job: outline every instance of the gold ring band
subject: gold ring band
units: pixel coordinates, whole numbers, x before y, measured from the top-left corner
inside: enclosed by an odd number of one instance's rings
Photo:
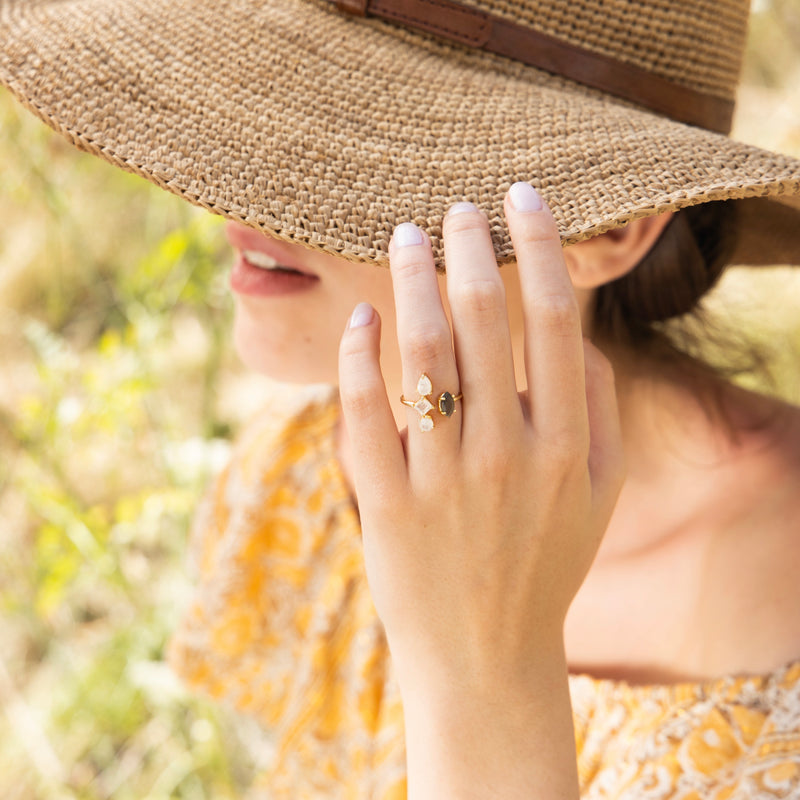
[[[434,422],[429,412],[435,408],[445,417],[452,416],[456,408],[455,403],[463,398],[462,393],[454,394],[448,391],[441,392],[435,403],[428,397],[432,392],[432,382],[424,372],[418,380],[417,391],[420,396],[417,400],[410,400],[401,395],[400,402],[405,405],[414,409],[420,414],[419,427],[422,432],[433,430]]]

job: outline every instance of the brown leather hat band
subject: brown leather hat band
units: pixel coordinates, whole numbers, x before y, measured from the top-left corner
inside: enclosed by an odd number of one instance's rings
[[[730,132],[734,108],[734,101],[706,94],[667,80],[638,67],[592,51],[451,0],[331,0],[340,10],[361,16],[368,15],[408,26],[456,42],[488,51],[567,78],[640,105],[678,121],[726,134]]]

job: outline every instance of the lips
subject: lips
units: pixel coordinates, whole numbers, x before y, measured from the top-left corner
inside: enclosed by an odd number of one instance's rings
[[[245,261],[254,268],[269,270],[289,271],[312,277],[319,277],[303,263],[303,257],[308,251],[299,246],[282,242],[239,224],[230,222],[225,225],[226,236],[233,247],[240,252]]]
[[[319,282],[319,277],[310,271],[297,257],[298,247],[280,242],[236,223],[227,223],[226,228],[226,235],[230,243],[239,252],[231,272],[230,281],[231,288],[236,294],[256,296],[279,296],[309,290]]]
[[[252,267],[269,271],[286,273],[314,277],[313,275],[282,263],[276,258],[264,252],[256,250],[243,250],[241,253],[243,259]]]

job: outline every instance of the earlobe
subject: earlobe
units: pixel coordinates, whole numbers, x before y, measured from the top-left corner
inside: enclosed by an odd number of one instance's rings
[[[592,289],[621,277],[635,267],[643,259],[656,243],[673,216],[673,212],[667,212],[662,214],[643,218],[633,221],[624,227],[613,230],[591,239],[566,248],[564,255],[573,285],[577,288]]]

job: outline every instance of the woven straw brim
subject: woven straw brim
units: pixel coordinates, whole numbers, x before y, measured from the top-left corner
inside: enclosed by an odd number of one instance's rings
[[[440,263],[442,218],[450,204],[467,198],[487,212],[499,260],[514,258],[503,216],[503,197],[513,181],[526,180],[538,187],[554,211],[565,243],[577,242],[640,217],[712,200],[768,198],[747,203],[739,261],[750,263],[796,263],[800,256],[800,161],[754,148],[641,110],[547,73],[373,20],[346,17],[321,0],[274,0],[229,2],[142,0],[0,0],[0,80],[41,118],[80,147],[212,211],[287,239],[354,259],[385,262],[393,227],[410,219],[429,231]]]

